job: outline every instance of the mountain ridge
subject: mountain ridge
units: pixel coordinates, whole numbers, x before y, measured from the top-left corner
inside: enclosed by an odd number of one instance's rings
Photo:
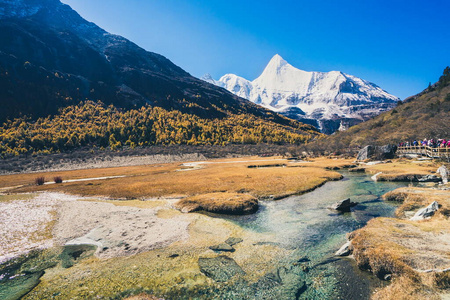
[[[260,117],[286,124],[290,122],[278,115],[252,104],[223,89],[220,89],[192,76],[162,55],[147,51],[125,38],[107,32],[95,24],[84,19],[68,5],[62,3],[58,0],[13,0],[0,0],[0,75],[0,100],[3,108],[0,112],[0,123],[7,119],[26,115],[34,118],[45,117],[49,114],[56,114],[59,108],[77,104],[87,100],[99,100],[106,104],[113,104],[126,109],[136,108],[143,105],[149,104],[170,110],[174,109],[197,115],[203,118],[225,117],[229,113],[250,113]]]
[[[314,152],[319,154],[330,153],[342,153],[347,151],[352,154],[355,149],[359,149],[367,145],[376,145],[380,146],[388,144],[397,144],[402,142],[426,139],[448,139],[450,135],[450,67],[446,67],[439,81],[429,87],[416,95],[407,98],[398,104],[394,109],[384,112],[370,120],[359,124],[345,131],[337,133],[309,144],[304,150]]]
[[[252,81],[233,74],[226,74],[216,81],[211,76],[202,79],[225,88],[231,92],[252,102],[295,119],[314,124],[319,127],[326,133],[332,133],[342,126],[350,126],[369,119],[375,115],[392,107],[400,99],[388,93],[375,84],[340,71],[320,72],[309,72],[298,69],[291,65],[277,53],[271,59],[259,77]]]

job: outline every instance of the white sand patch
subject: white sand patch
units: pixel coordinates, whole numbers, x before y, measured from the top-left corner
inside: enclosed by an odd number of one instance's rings
[[[169,219],[156,217],[159,208],[139,208],[127,206],[117,206],[112,203],[87,201],[75,201],[80,200],[92,199],[58,193],[42,193],[30,200],[21,199],[19,194],[17,200],[0,202],[0,263],[33,250],[68,244],[91,244],[97,246],[96,256],[103,258],[132,255],[157,248],[164,247],[176,241],[188,238],[189,217],[184,215],[175,216]],[[51,237],[48,226],[49,222],[56,220]],[[167,209],[171,206],[169,201],[162,205]]]
[[[21,200],[18,194],[18,200],[4,202],[0,202],[0,263],[33,250],[50,247],[54,244],[49,237],[42,236],[46,228],[47,224],[56,218],[56,214],[51,212],[56,212],[60,204],[64,202],[77,200],[77,197],[56,193],[43,193],[30,200]]]
[[[97,257],[106,258],[132,255],[157,248],[162,248],[176,241],[188,238],[188,217],[182,215],[167,219],[157,218],[158,209],[139,208],[124,206],[117,206],[111,203],[79,201],[64,203],[61,207],[59,220],[55,227],[54,233],[57,244],[90,244],[98,246],[96,253]]]

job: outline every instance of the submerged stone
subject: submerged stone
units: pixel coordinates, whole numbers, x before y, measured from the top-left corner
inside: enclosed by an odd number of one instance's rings
[[[226,243],[221,243],[221,244],[208,247],[212,250],[217,251],[221,251],[234,252],[235,250],[232,246]]]
[[[208,277],[218,282],[225,282],[229,280],[236,275],[245,275],[245,273],[239,265],[231,258],[227,256],[224,255],[213,258],[199,258],[198,263],[200,271]]]
[[[231,246],[233,246],[239,243],[243,242],[243,239],[241,238],[232,237],[228,238],[225,242],[227,244]]]

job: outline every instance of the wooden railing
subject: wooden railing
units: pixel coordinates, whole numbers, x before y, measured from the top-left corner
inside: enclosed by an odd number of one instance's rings
[[[450,147],[439,147],[435,148],[427,146],[401,146],[403,147],[398,147],[397,152],[397,154],[415,154],[429,157],[435,159],[444,159],[449,161],[450,159]]]

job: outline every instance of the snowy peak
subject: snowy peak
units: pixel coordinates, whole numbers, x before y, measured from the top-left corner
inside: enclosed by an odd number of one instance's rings
[[[253,81],[248,80],[233,74],[227,74],[216,81],[206,80],[222,87],[237,95],[275,111],[303,121],[307,118],[317,122],[317,126],[327,133],[332,133],[339,128],[348,127],[378,114],[392,107],[399,99],[383,90],[374,84],[359,78],[339,71],[321,72],[308,72],[296,68],[283,59],[280,55],[276,54],[270,61],[260,76]],[[350,120],[345,124],[338,122],[345,119]],[[330,126],[334,128],[324,128]]]
[[[284,67],[284,66],[289,65],[286,60],[284,60],[279,54],[275,54],[269,62],[265,69],[265,71],[278,71]]]

